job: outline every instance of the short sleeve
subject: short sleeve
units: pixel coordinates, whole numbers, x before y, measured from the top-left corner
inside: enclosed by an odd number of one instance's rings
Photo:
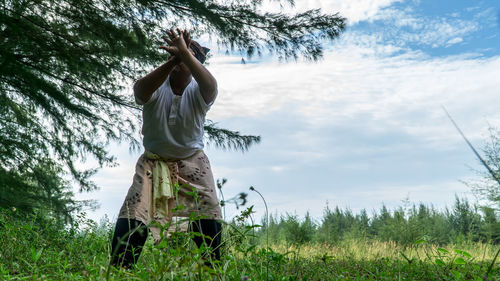
[[[145,105],[150,103],[158,98],[159,94],[163,87],[165,87],[168,80],[169,79],[166,79],[163,84],[158,87],[153,93],[149,100],[146,102],[145,102],[134,95],[135,99],[135,102],[139,105]]]
[[[194,105],[198,108],[203,112],[207,112],[213,104],[217,95],[217,88],[216,91],[214,101],[208,104],[205,101],[201,93],[199,86],[196,81],[193,81],[195,82],[190,85],[191,89],[190,93],[193,100]]]
[[[153,102],[153,101],[157,100],[160,92],[160,89],[164,86],[160,86],[153,94],[147,102],[143,103],[143,105],[146,105]]]

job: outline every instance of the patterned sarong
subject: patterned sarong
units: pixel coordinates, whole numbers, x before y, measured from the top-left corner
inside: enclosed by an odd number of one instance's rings
[[[163,226],[170,222],[180,219],[195,216],[210,219],[221,219],[221,211],[217,197],[215,184],[208,157],[201,150],[186,159],[162,162],[168,166],[170,177],[170,182],[174,184],[173,188],[174,192],[173,197],[169,198],[165,200],[166,208],[159,208],[155,206],[153,184],[153,170],[155,167],[155,160],[149,159],[144,154],[138,159],[132,185],[129,190],[121,209],[118,218],[126,218],[138,220],[150,227],[155,241],[159,241],[160,237],[160,228],[155,226],[155,222]],[[187,224],[173,225],[167,231],[187,231]]]

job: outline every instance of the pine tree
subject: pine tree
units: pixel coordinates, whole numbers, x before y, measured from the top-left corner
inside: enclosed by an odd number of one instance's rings
[[[138,148],[137,118],[140,109],[133,103],[126,81],[132,81],[145,74],[147,70],[165,61],[166,57],[158,49],[166,30],[174,26],[188,27],[194,36],[207,33],[216,38],[219,45],[230,50],[244,52],[249,56],[258,55],[267,49],[280,59],[296,59],[300,56],[314,61],[322,56],[322,41],[335,39],[344,27],[344,19],[337,14],[322,14],[320,10],[312,10],[294,15],[260,12],[262,0],[218,1],[184,0],[82,0],[2,0],[0,16],[0,206],[22,206],[28,210],[42,205],[66,214],[82,205],[72,199],[71,182],[64,180],[66,170],[83,192],[98,188],[89,178],[96,170],[81,170],[76,164],[87,157],[95,157],[100,167],[113,164],[114,158],[105,148],[110,141],[125,141]],[[223,147],[245,149],[260,139],[221,129],[209,123],[207,127],[208,138]],[[45,183],[50,192],[45,194],[54,204],[45,203],[40,192],[44,185],[38,181],[52,179],[54,183]]]

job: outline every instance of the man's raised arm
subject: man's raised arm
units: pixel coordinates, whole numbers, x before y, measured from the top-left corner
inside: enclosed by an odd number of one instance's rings
[[[211,104],[214,100],[216,96],[217,90],[217,81],[209,71],[189,52],[180,58],[189,69],[192,75],[198,84],[200,89],[200,92],[206,104]]]
[[[198,84],[200,89],[201,94],[206,104],[209,104],[213,102],[216,96],[217,90],[217,81],[213,76],[194,56],[189,50],[185,40],[190,40],[188,32],[177,29],[178,35],[171,30],[168,33],[170,40],[166,40],[169,46],[161,47],[163,48],[180,59],[189,69],[192,75]]]
[[[145,76],[136,81],[133,88],[135,99],[137,104],[143,104],[147,102],[151,97],[155,90],[159,88],[168,76],[174,67],[178,64],[178,60],[172,55],[169,60],[165,63],[154,70]]]

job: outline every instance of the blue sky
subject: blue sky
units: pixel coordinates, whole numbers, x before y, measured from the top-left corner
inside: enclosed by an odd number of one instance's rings
[[[456,195],[475,200],[468,187],[460,181],[476,178],[472,169],[482,169],[440,107],[445,105],[474,145],[481,148],[488,134],[488,125],[500,127],[500,86],[500,50],[499,1],[396,1],[392,0],[312,1],[298,0],[292,12],[321,7],[327,13],[338,12],[349,19],[347,29],[339,39],[326,45],[324,59],[318,62],[303,62],[281,63],[273,59],[255,58],[245,65],[239,64],[242,56],[227,56],[223,50],[214,53],[208,68],[219,81],[219,97],[207,117],[222,127],[262,137],[262,142],[245,153],[219,150],[210,146],[205,149],[211,160],[216,178],[228,178],[224,196],[228,198],[240,192],[249,192],[250,205],[255,205],[258,220],[264,215],[264,206],[259,197],[247,189],[252,185],[263,194],[272,212],[303,215],[309,211],[313,217],[320,218],[326,206],[348,208],[356,212],[364,208],[370,213],[384,204],[390,208],[401,206],[403,200],[443,207],[452,204]],[[102,207],[95,212],[89,212],[90,217],[96,219],[106,215],[111,219],[115,218],[131,183],[135,162],[141,152],[130,153],[126,145],[113,145],[109,148],[117,157],[120,166],[101,170],[93,179],[102,187],[100,191],[79,195],[78,198],[97,198]],[[226,213],[229,218],[238,213],[234,208],[228,206]],[[274,9],[272,5],[266,5],[265,9]]]

